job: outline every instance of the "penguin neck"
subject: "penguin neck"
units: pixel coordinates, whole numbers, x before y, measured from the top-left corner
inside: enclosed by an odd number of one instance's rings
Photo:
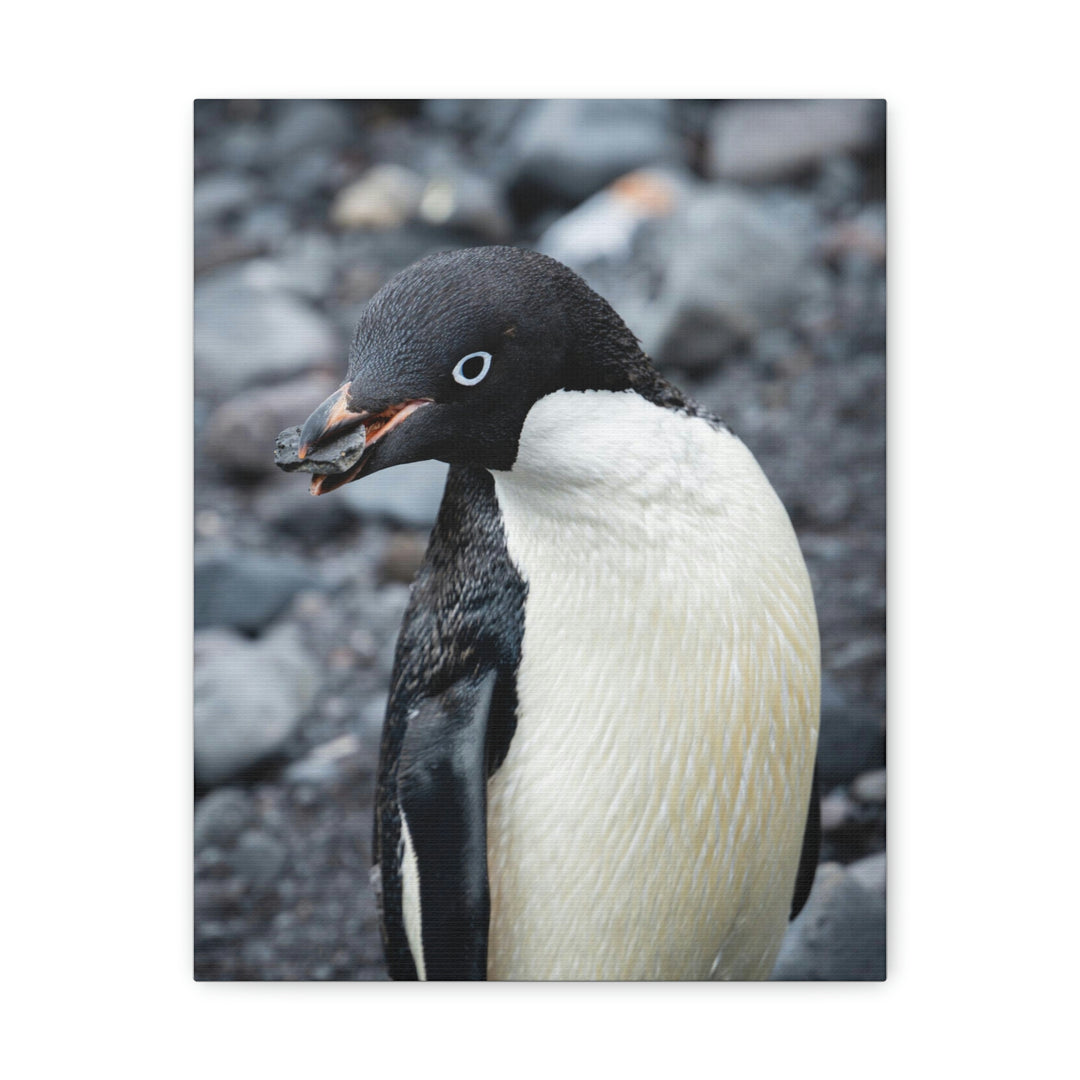
[[[705,423],[652,402],[633,390],[589,390],[560,390],[542,397],[529,411],[518,438],[516,458],[510,471],[494,472],[496,487],[515,500],[529,500],[539,512],[565,513],[573,509],[573,516],[608,516],[612,510],[631,510],[637,506],[680,498],[690,477],[679,465],[709,431]]]
[[[664,406],[633,391],[557,391],[536,401],[523,424],[512,469],[492,472],[510,558],[527,582],[539,564],[554,574],[597,575],[598,553],[621,573],[671,575],[688,559],[707,565],[723,564],[733,572],[759,556],[746,542],[747,533],[782,537],[784,546],[794,536],[787,516],[759,466],[744,444],[727,429],[691,412]]]
[[[731,513],[732,506],[719,502],[721,487],[716,476],[702,474],[718,468],[717,441],[742,445],[726,431],[717,431],[705,421],[656,403],[631,390],[562,390],[543,397],[532,407],[523,424],[512,469],[493,472],[498,499],[511,535],[522,529],[568,548],[567,559],[580,552],[585,558],[597,543],[650,547],[662,554],[679,533],[693,533],[711,517]]]

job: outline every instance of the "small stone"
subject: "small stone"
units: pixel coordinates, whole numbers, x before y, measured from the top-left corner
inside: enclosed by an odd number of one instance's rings
[[[372,663],[378,655],[379,647],[375,637],[370,630],[364,627],[356,627],[350,633],[348,639],[349,646],[362,662],[368,664]]]
[[[577,204],[619,176],[642,166],[660,163],[677,164],[683,160],[682,146],[671,130],[671,102],[640,99],[546,99],[531,102],[510,136],[510,151],[518,161],[510,186],[510,196],[521,216],[531,216],[546,203]]]
[[[352,650],[343,646],[339,646],[331,651],[328,659],[328,663],[331,671],[338,673],[351,671],[356,664],[358,658]]]
[[[504,204],[501,188],[493,181],[483,176],[458,169],[441,169],[426,184],[418,206],[419,217],[428,224],[444,228],[470,231],[489,243],[504,243],[511,237],[512,229],[508,208]]]
[[[317,575],[303,562],[293,557],[264,555],[260,553],[235,551],[220,557],[212,557],[196,561],[194,614],[196,628],[228,627],[251,633],[260,632],[283,611],[298,591],[314,587]]]
[[[256,971],[264,971],[275,959],[273,947],[267,941],[257,940],[252,940],[245,943],[243,947],[243,955],[245,964]]]
[[[267,484],[255,495],[254,508],[259,520],[276,533],[297,538],[307,545],[320,543],[328,538],[348,531],[356,523],[356,517],[351,507],[341,499],[327,498],[312,499],[308,486],[284,474],[277,474],[273,483]]]
[[[253,389],[227,401],[214,411],[207,422],[202,439],[204,454],[232,477],[247,480],[264,478],[273,474],[276,455],[274,448],[275,434],[291,421],[305,417],[333,392],[338,384],[334,376],[313,374],[272,386]]]
[[[413,533],[400,532],[392,535],[388,542],[379,568],[381,580],[411,584],[423,561],[427,547],[427,538]]]
[[[868,151],[879,137],[884,125],[884,102],[879,100],[834,99],[791,101],[743,101],[724,105],[717,110],[710,133],[708,163],[710,173],[717,178],[745,182],[769,181],[792,175],[833,155]]]
[[[249,795],[237,788],[223,787],[210,792],[196,803],[194,821],[194,843],[197,850],[212,845],[229,847],[254,818],[254,805]]]
[[[197,223],[206,222],[222,217],[228,213],[238,211],[253,201],[257,193],[257,185],[249,178],[238,174],[221,172],[201,177],[194,184],[194,218]]]
[[[222,163],[236,169],[245,170],[259,167],[265,160],[268,143],[267,133],[261,125],[250,123],[234,123],[221,132],[221,136],[216,145]]]
[[[339,192],[330,210],[330,219],[334,225],[343,230],[365,228],[386,230],[402,225],[419,212],[425,184],[419,175],[403,167],[390,164],[381,164],[373,167],[359,179]]]
[[[341,352],[337,336],[324,316],[302,300],[276,287],[271,288],[253,272],[253,281],[245,278],[245,267],[224,267],[206,275],[196,284],[194,302],[195,313],[194,334],[196,386],[198,394],[222,399],[254,383],[280,380],[320,366],[337,366]]]
[[[354,733],[346,733],[315,748],[302,759],[291,764],[284,775],[290,783],[306,785],[326,786],[343,779],[355,771],[363,756],[363,749]]]
[[[725,185],[711,185],[690,196],[656,235],[670,253],[664,266],[652,316],[642,323],[644,349],[660,361],[691,372],[714,371],[728,353],[770,329],[788,327],[812,280],[808,272],[815,254],[816,222],[813,209],[803,204],[777,206],[765,198]]]
[[[857,875],[835,863],[826,863],[819,866],[811,894],[803,911],[788,927],[771,980],[851,981],[879,981],[885,979],[885,901],[883,896],[862,884]]]
[[[334,696],[327,699],[324,703],[323,709],[325,714],[331,719],[336,720],[344,719],[348,714],[350,710],[348,701],[344,698],[338,696]]]
[[[861,803],[883,805],[886,801],[886,769],[881,769],[859,775],[850,786],[853,797]]]
[[[220,849],[215,847],[196,848],[194,867],[196,877],[204,878],[209,877],[225,877],[230,873],[231,867],[226,853]]]
[[[275,446],[274,463],[285,472],[304,472],[320,475],[340,475],[352,469],[363,455],[366,445],[366,430],[361,424],[339,438],[323,442],[309,450],[302,460],[299,455],[301,427],[297,426],[284,430],[278,435]]]
[[[238,238],[248,250],[258,253],[278,250],[288,239],[294,226],[292,215],[287,206],[280,203],[258,202],[245,214],[237,229]]]
[[[883,658],[885,654],[884,638],[879,635],[870,635],[866,637],[854,640],[841,649],[837,650],[830,658],[829,666],[834,671],[842,671],[849,668],[858,667],[870,661],[875,661]]]
[[[849,865],[847,871],[850,877],[864,887],[884,898],[886,894],[886,852],[881,852],[865,857]]]
[[[821,798],[821,827],[823,832],[830,833],[842,828],[854,818],[855,808],[851,801],[842,789],[838,789]]]
[[[367,520],[384,519],[399,525],[415,527],[429,527],[435,523],[444,490],[448,466],[438,461],[424,461],[398,466],[366,476],[341,489],[341,494],[360,518]]]
[[[336,101],[305,99],[290,99],[281,102],[271,136],[270,152],[277,161],[284,162],[296,159],[306,153],[345,146],[353,136],[347,107]]]
[[[220,514],[213,510],[204,510],[196,513],[194,521],[196,533],[200,537],[206,539],[212,539],[221,535],[224,530],[224,522]]]
[[[381,732],[384,723],[388,702],[388,698],[385,694],[374,699],[362,708],[359,717],[359,727],[361,731],[369,734]]]
[[[816,477],[804,487],[802,499],[803,508],[813,524],[825,528],[836,527],[845,521],[851,513],[855,502],[854,486],[844,476],[823,474]]]
[[[866,209],[855,218],[841,222],[832,228],[823,241],[823,253],[831,258],[836,259],[846,256],[863,256],[865,266],[883,265],[886,254],[886,222],[883,208],[871,207]]]
[[[647,222],[667,218],[687,196],[691,182],[684,173],[671,169],[654,168],[638,170],[622,177],[557,220],[545,230],[537,245],[539,250],[580,271],[597,260],[605,259],[623,262],[629,259],[638,230]]]
[[[881,710],[862,701],[852,702],[832,675],[823,672],[821,687],[821,724],[817,754],[820,780],[824,791],[848,783],[859,774],[882,765],[885,759],[885,743]]]
[[[284,846],[278,841],[264,832],[256,830],[248,830],[242,834],[237,842],[232,861],[236,873],[248,883],[252,890],[258,893],[266,891],[274,882],[283,869],[287,856]]]
[[[235,777],[265,758],[280,752],[295,732],[315,693],[316,671],[294,626],[283,626],[253,643],[220,630],[199,631],[195,636],[194,739],[196,777],[202,785],[213,786]]]

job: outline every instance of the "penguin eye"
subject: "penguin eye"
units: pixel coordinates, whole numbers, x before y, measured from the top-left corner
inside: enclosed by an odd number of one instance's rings
[[[453,376],[456,382],[465,386],[471,386],[475,385],[484,379],[490,370],[492,358],[490,353],[479,351],[467,355],[457,362],[453,370]]]

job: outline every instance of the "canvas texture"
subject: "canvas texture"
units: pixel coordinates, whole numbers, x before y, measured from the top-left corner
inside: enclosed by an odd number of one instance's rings
[[[885,103],[877,100],[476,100],[197,100],[194,109],[194,976],[200,981],[379,980],[390,978],[883,980],[886,976],[885,781]]]

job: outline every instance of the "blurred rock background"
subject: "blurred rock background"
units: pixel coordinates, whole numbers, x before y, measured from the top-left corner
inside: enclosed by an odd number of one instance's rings
[[[347,343],[361,308],[389,277],[427,252],[505,242],[541,249],[572,266],[615,306],[668,377],[727,420],[757,456],[791,514],[811,572],[821,627],[824,675],[820,767],[824,784],[822,864],[810,903],[789,931],[774,977],[789,979],[872,979],[884,976],[885,454],[885,301],[884,104],[872,101],[204,101],[195,105],[195,974],[200,979],[384,979],[369,873],[375,762],[396,633],[440,498],[444,465],[397,468],[319,500],[308,497],[305,478],[280,474],[273,466],[274,436],[305,417],[343,379]]]

